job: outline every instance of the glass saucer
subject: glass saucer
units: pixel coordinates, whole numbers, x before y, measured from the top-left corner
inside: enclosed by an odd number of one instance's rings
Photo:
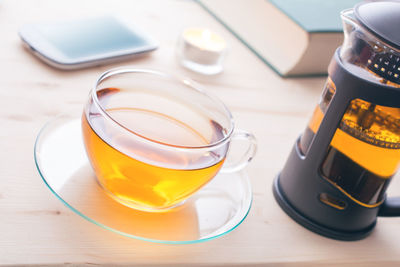
[[[64,116],[60,116],[43,127],[38,136],[35,144],[34,155],[37,168],[46,185],[63,203],[73,211],[87,220],[103,228],[125,236],[142,240],[161,243],[180,244],[196,243],[213,239],[228,233],[237,227],[246,217],[250,209],[252,201],[252,195],[250,183],[244,171],[227,174],[219,174],[210,182],[181,205],[167,212],[157,213],[140,211],[129,208],[114,200],[105,193],[98,184],[93,171],[88,161],[82,139],[80,119]]]

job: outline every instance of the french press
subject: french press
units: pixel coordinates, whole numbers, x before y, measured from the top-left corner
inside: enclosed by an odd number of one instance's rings
[[[352,9],[342,11],[341,16],[344,27],[344,43],[335,53],[328,68],[328,77],[319,102],[306,129],[296,142],[283,169],[274,182],[273,190],[275,198],[283,210],[298,223],[315,232],[328,237],[341,240],[355,240],[363,238],[369,234],[376,224],[377,216],[400,216],[400,198],[386,197],[385,191],[400,164],[400,2],[396,1],[361,2]]]

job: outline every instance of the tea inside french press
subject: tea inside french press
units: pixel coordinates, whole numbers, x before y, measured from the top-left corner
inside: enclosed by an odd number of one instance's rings
[[[395,25],[400,25],[400,2],[382,1],[360,3],[353,9],[342,11],[345,38],[343,45],[336,51],[328,70],[329,76],[326,82],[319,102],[305,130],[296,143],[282,171],[274,183],[274,194],[281,207],[294,219],[307,228],[325,236],[345,240],[353,240],[362,238],[369,234],[375,225],[377,214],[385,215],[382,208],[386,205],[386,189],[400,165],[400,32]]]
[[[376,105],[359,99],[351,101],[335,133],[321,167],[322,176],[345,192],[356,201],[363,205],[375,205],[383,201],[385,191],[391,179],[396,172],[400,159],[400,108],[393,108]],[[306,153],[319,126],[329,104],[335,92],[335,87],[332,81],[328,78],[320,103],[316,108],[308,126],[300,139],[299,147],[302,153]]]

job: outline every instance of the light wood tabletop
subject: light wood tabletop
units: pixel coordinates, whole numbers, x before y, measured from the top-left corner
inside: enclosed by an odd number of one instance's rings
[[[269,266],[335,266],[339,265],[364,266],[398,266],[400,262],[400,218],[379,218],[377,226],[371,235],[364,240],[353,242],[341,242],[322,237],[305,229],[293,221],[279,208],[272,195],[272,181],[282,167],[296,139],[304,129],[319,98],[326,77],[283,79],[264,64],[195,2],[182,0],[154,0],[140,1],[108,0],[62,1],[40,0],[1,0],[0,5],[0,126],[0,266],[19,265],[52,266],[64,265],[71,266]],[[232,112],[238,127],[254,133],[258,140],[258,153],[246,170],[250,178],[254,196],[252,209],[244,222],[237,228],[225,236],[206,242],[188,245],[171,245],[152,243],[129,238],[103,229],[81,218],[61,203],[47,188],[36,169],[33,154],[35,139],[43,125],[58,114],[73,110],[82,110],[89,91],[100,74],[106,70],[121,65],[155,69],[190,77],[224,102]],[[63,71],[47,66],[24,49],[17,31],[25,23],[58,19],[78,18],[112,13],[129,19],[159,40],[160,46],[158,50],[146,57],[121,63],[75,71]],[[184,28],[193,26],[206,27],[218,32],[228,42],[229,50],[224,65],[224,72],[214,76],[202,76],[182,68],[176,59],[176,45],[179,35]],[[400,177],[395,177],[389,189],[389,194],[400,194]]]

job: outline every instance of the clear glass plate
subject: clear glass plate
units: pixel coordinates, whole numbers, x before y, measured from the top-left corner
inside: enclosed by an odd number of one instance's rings
[[[139,211],[127,207],[114,200],[105,193],[98,184],[86,155],[82,139],[80,119],[65,116],[61,116],[45,125],[39,134],[35,143],[34,154],[37,168],[46,185],[66,206],[79,215],[91,222],[103,228],[125,236],[142,240],[161,243],[182,244],[195,243],[210,240],[228,233],[237,227],[246,217],[251,207],[252,195],[250,183],[244,171],[228,174],[218,174],[213,180],[178,207],[167,212],[157,213]]]

